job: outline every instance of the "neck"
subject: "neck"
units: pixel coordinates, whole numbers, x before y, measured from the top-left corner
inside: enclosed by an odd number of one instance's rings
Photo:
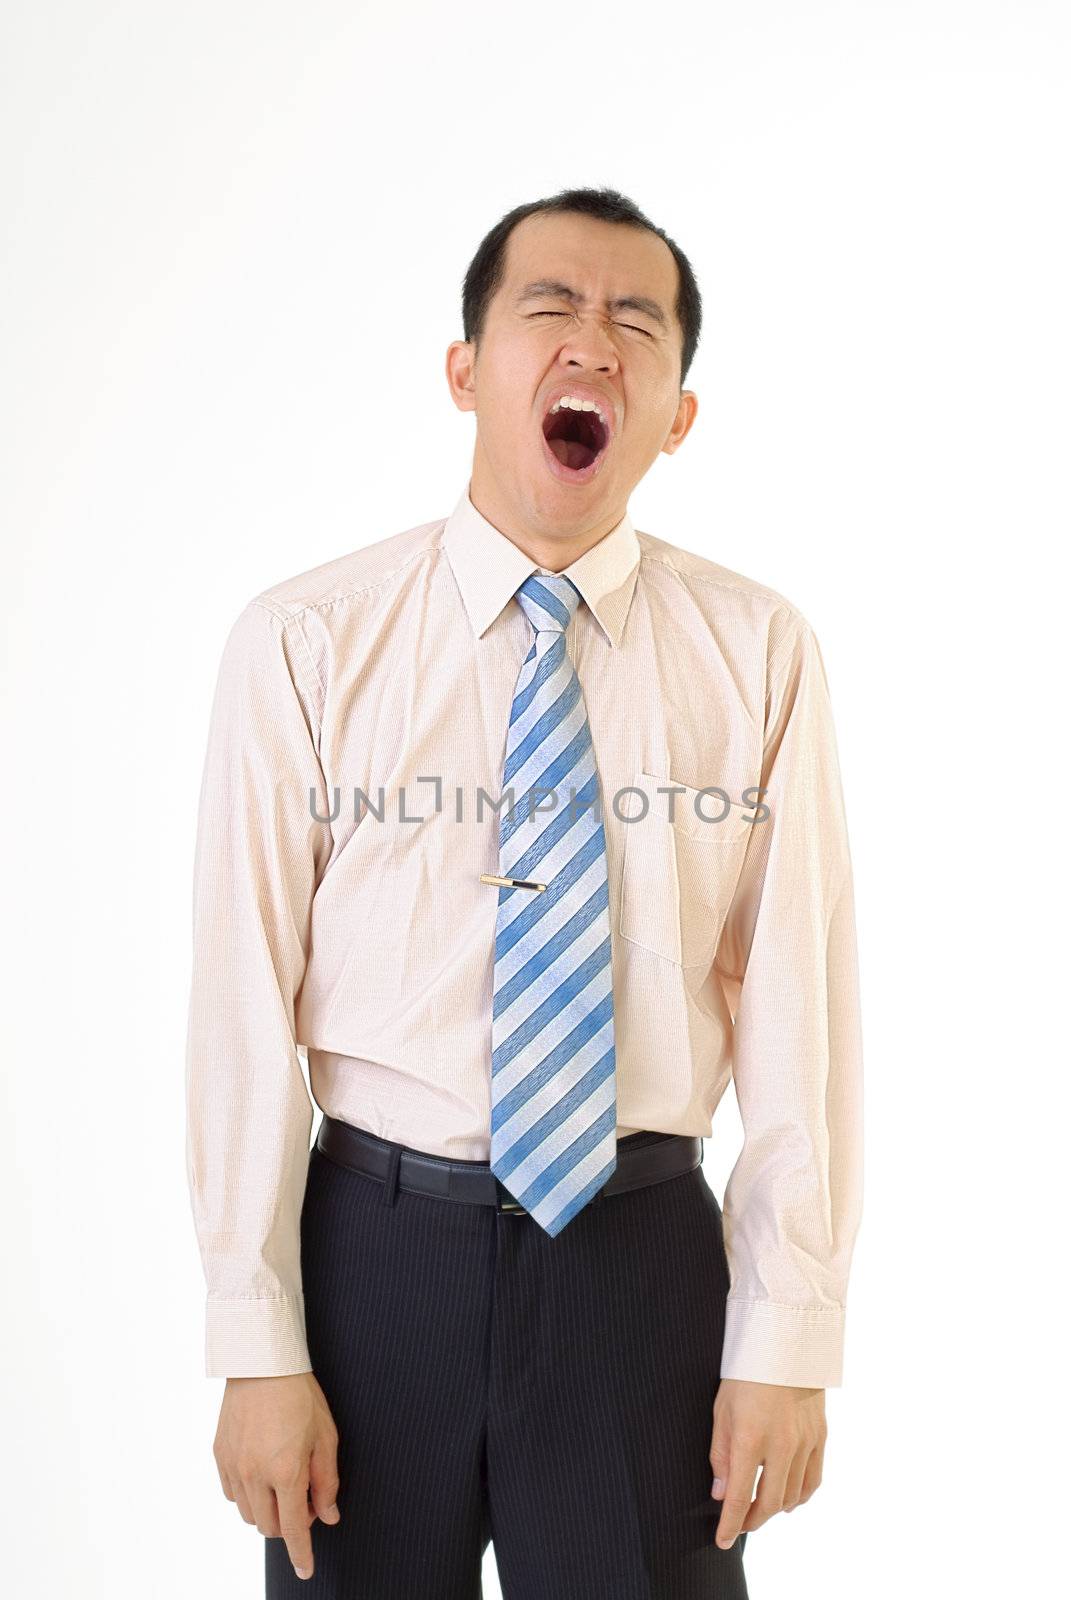
[[[469,497],[473,505],[488,522],[520,549],[539,566],[556,573],[562,571],[605,537],[621,520],[625,513],[625,507],[608,512],[589,526],[577,526],[567,529],[535,530],[529,521],[522,522],[510,501],[498,493],[494,480],[475,465],[468,486]]]

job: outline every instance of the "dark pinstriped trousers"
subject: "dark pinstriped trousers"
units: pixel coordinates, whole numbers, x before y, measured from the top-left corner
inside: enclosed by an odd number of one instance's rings
[[[618,1195],[597,1196],[553,1239],[529,1215],[410,1193],[332,1162],[313,1145],[301,1219],[301,1255],[310,1359],[339,1431],[339,1524],[312,1523],[315,1576],[298,1580],[282,1539],[265,1539],[267,1600],[481,1600],[481,1561],[491,1540],[504,1600],[746,1600],[743,1535],[725,1552],[713,1543],[721,1504],[711,1499],[709,1453],[729,1282],[720,1209],[700,1170]],[[621,1143],[649,1142],[666,1136],[640,1132]]]

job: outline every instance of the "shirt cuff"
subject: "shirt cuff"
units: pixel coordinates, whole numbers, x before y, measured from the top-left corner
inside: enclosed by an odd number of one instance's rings
[[[793,1306],[729,1295],[726,1304],[726,1322],[720,1370],[721,1378],[812,1388],[840,1387],[842,1378],[845,1313],[843,1305]]]
[[[303,1294],[295,1297],[281,1296],[232,1300],[208,1299],[206,1313],[205,1368],[207,1377],[254,1377],[290,1375],[312,1370],[306,1340]]]

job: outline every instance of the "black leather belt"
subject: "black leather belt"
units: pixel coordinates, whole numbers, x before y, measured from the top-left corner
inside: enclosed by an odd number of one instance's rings
[[[457,1161],[424,1153],[378,1137],[349,1123],[324,1114],[317,1134],[316,1147],[331,1161],[383,1182],[395,1179],[398,1189],[468,1204],[485,1204],[507,1214],[529,1215],[485,1162]],[[616,1168],[593,1200],[674,1178],[695,1169],[703,1160],[704,1147],[702,1137],[645,1131],[618,1140]]]

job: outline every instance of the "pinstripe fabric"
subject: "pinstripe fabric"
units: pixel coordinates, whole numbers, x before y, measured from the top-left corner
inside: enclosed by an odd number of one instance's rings
[[[618,1195],[598,1195],[554,1240],[528,1215],[408,1193],[333,1163],[313,1146],[301,1216],[301,1255],[310,1353],[339,1433],[339,1523],[312,1523],[315,1575],[308,1582],[296,1578],[281,1538],[264,1541],[268,1600],[481,1600],[480,1567],[491,1542],[504,1600],[747,1600],[743,1535],[725,1552],[713,1542],[722,1506],[709,1495],[712,1476],[708,1458],[729,1285],[720,1207],[701,1170]],[[672,1136],[644,1131],[620,1144],[646,1144]]]
[[[565,632],[582,598],[569,577],[537,572],[520,584],[516,597],[536,634],[518,675],[507,733],[503,788],[514,800],[501,817],[499,875],[545,882],[544,892],[501,886],[496,921],[492,1034],[491,1170],[551,1237],[557,1235],[608,1179],[616,1165],[616,1084],[607,864],[592,737],[579,680],[568,655]]]

